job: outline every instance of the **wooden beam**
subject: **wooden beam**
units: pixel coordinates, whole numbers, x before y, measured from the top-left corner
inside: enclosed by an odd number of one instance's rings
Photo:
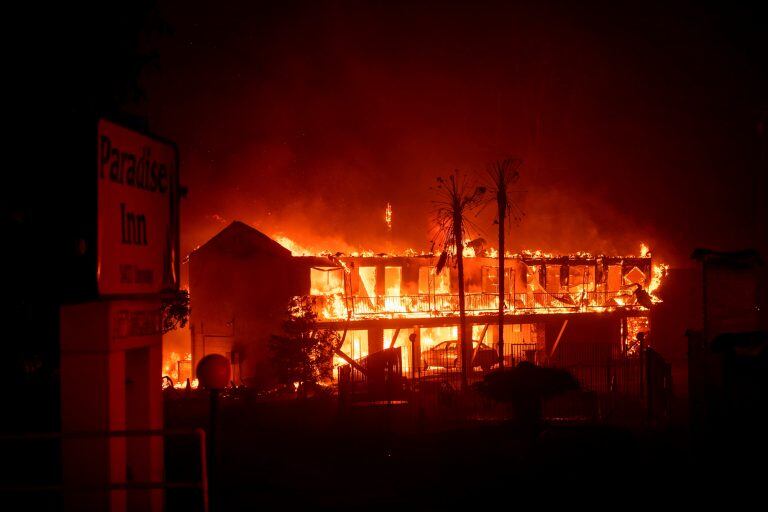
[[[399,335],[399,333],[401,329],[400,327],[397,327],[393,336],[391,340],[389,348],[391,349],[395,347],[395,344]]]
[[[486,334],[490,324],[485,324],[482,332],[480,336],[479,342],[480,340],[481,342],[484,338]]]
[[[367,375],[367,371],[353,359],[339,349],[335,349],[334,352],[352,366],[365,375]]]
[[[568,323],[568,319],[565,319],[560,330],[558,335],[556,339],[550,354],[549,357],[553,356],[558,346],[563,334],[566,327]]]
[[[489,324],[485,324],[482,332],[478,340],[478,346],[474,348],[473,353],[472,360],[473,362],[475,358],[480,346],[480,343],[484,338],[489,326]]]
[[[337,347],[334,348],[334,353],[336,354],[358,370],[365,375],[367,375],[366,370],[353,359],[346,354],[341,351],[341,347],[343,346],[348,330],[349,325],[349,321],[347,321],[340,342]]]
[[[344,330],[340,341],[338,344],[335,348],[335,350],[340,350],[343,345],[348,331],[349,321],[348,321],[344,328]]]

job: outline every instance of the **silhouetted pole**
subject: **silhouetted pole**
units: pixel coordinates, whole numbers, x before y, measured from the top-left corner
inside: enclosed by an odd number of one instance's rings
[[[201,386],[210,392],[209,413],[208,452],[207,462],[208,466],[208,485],[209,507],[216,506],[218,494],[219,455],[218,444],[218,420],[219,398],[220,391],[224,389],[229,382],[231,374],[231,368],[229,360],[220,354],[209,354],[199,361],[196,372]]]
[[[507,208],[507,191],[505,173],[499,172],[500,184],[497,191],[498,215],[498,237],[499,241],[498,256],[498,267],[499,267],[497,279],[498,283],[498,343],[499,365],[500,370],[504,368],[504,329],[505,269],[505,220]]]
[[[514,158],[509,158],[493,163],[488,169],[492,188],[496,193],[498,233],[499,246],[498,251],[498,274],[497,278],[498,286],[498,347],[499,367],[504,368],[504,332],[505,292],[505,222],[508,215],[512,218],[514,206],[509,199],[510,187],[519,177],[518,169],[522,161]]]

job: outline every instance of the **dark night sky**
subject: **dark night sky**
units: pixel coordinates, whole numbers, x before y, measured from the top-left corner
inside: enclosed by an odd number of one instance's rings
[[[158,50],[159,59],[141,75],[146,98],[130,109],[149,118],[151,130],[177,141],[181,147],[183,180],[191,190],[184,206],[183,244],[186,252],[205,241],[231,219],[249,221],[269,234],[280,232],[308,245],[383,249],[383,209],[389,200],[395,212],[395,246],[427,248],[430,190],[436,176],[458,169],[476,171],[504,154],[515,154],[525,160],[520,188],[527,217],[512,233],[513,248],[539,248],[556,251],[635,252],[642,239],[673,265],[685,264],[694,246],[737,248],[757,244],[756,201],[765,197],[765,160],[761,162],[758,123],[768,107],[768,55],[765,40],[766,13],[729,5],[726,10],[682,4],[583,2],[566,7],[544,2],[525,4],[469,2],[273,2],[250,2],[238,7],[225,2],[160,2],[159,12],[174,32],[147,42]],[[493,228],[484,235],[495,245]]]

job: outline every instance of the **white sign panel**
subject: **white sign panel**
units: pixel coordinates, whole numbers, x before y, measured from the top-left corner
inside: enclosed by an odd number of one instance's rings
[[[178,171],[177,152],[174,146],[102,119],[98,125],[98,216],[97,237],[98,243],[97,281],[100,295],[155,294],[176,284],[175,254],[177,241],[176,212],[175,208]]]

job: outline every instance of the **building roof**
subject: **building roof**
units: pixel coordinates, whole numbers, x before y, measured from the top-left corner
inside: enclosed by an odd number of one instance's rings
[[[234,221],[225,228],[201,246],[193,251],[192,255],[210,252],[224,252],[239,256],[246,256],[254,254],[264,254],[280,258],[288,258],[292,256],[291,251],[285,248],[268,236],[256,229],[240,221]]]

